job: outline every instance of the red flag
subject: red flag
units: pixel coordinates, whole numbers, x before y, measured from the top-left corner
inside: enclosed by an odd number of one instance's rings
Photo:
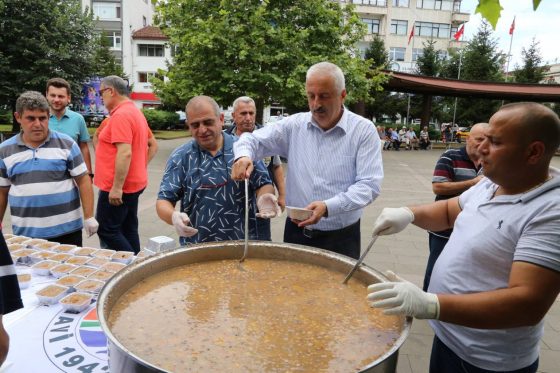
[[[412,27],[408,40],[408,44],[409,46],[410,42],[414,35],[415,24],[413,23]]]
[[[463,23],[458,30],[453,36],[456,41],[460,41],[458,40],[463,36],[464,32],[464,23]]]
[[[509,30],[509,34],[512,35],[513,35],[515,27],[515,15],[514,18]]]

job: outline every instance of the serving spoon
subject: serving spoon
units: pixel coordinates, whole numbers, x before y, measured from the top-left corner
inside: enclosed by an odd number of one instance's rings
[[[377,239],[379,235],[374,235],[368,246],[354,266],[351,270],[347,275],[343,281],[342,284],[347,284],[348,281],[352,276],[356,270],[360,265],[361,264],[368,253]]]
[[[239,262],[242,263],[245,259],[247,257],[248,251],[249,228],[249,199],[248,186],[249,180],[245,178],[245,214],[244,235],[244,250],[243,255]]]

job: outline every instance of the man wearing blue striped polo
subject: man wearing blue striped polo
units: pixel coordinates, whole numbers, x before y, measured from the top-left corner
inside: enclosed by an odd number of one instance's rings
[[[21,127],[21,133],[7,140],[0,145],[0,219],[4,214],[9,200],[10,206],[12,229],[15,234],[44,239],[67,244],[82,245],[82,226],[89,236],[97,232],[98,224],[93,215],[93,191],[91,181],[79,147],[68,135],[48,130],[49,106],[47,100],[38,92],[26,91],[17,99],[15,117]],[[83,220],[80,206],[83,208]]]
[[[343,105],[346,95],[344,75],[339,67],[329,62],[322,62],[312,66],[307,73],[305,86],[310,111],[293,115],[251,133],[244,134],[234,145],[236,162],[232,170],[232,177],[237,180],[247,178],[253,170],[253,160],[277,154],[289,159],[287,178],[286,205],[307,208],[313,212],[310,218],[302,221],[286,219],[284,241],[321,248],[356,258],[360,256],[360,219],[364,207],[371,203],[379,194],[383,174],[380,139],[372,122],[350,111]]]

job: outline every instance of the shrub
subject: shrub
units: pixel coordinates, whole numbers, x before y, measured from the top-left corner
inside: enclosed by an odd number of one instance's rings
[[[179,120],[179,115],[176,113],[153,109],[143,109],[142,111],[149,125],[152,130],[158,130],[175,129]]]

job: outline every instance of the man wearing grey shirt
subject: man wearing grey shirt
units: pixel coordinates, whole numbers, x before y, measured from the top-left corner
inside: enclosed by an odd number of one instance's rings
[[[360,256],[360,219],[364,207],[371,203],[379,194],[383,173],[380,140],[371,121],[351,112],[343,106],[346,95],[344,75],[339,67],[329,62],[322,62],[312,66],[307,72],[305,87],[310,111],[290,116],[249,134],[244,134],[234,146],[235,162],[232,171],[232,178],[238,180],[247,178],[253,170],[253,160],[277,154],[290,160],[286,181],[286,205],[309,209],[313,213],[308,219],[301,221],[287,218],[283,241],[326,249],[355,258]]]

